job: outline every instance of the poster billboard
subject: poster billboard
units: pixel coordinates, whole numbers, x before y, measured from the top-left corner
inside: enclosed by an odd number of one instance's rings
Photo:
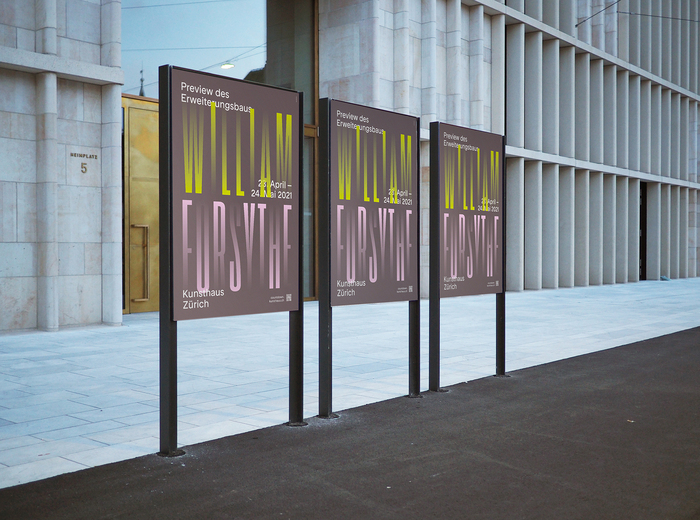
[[[299,283],[299,247],[301,102],[300,95],[296,92],[173,67],[171,75],[172,245],[173,320],[178,320],[297,310],[300,304]]]
[[[436,123],[430,137],[435,141],[431,147],[437,154],[437,170],[438,182],[431,178],[431,186],[439,190],[439,209],[432,212],[432,218],[439,218],[440,268],[440,297],[501,293],[503,289],[503,220],[502,215],[504,158],[503,153],[503,136],[442,123]],[[431,156],[431,169],[435,166]]]
[[[330,205],[330,261],[331,305],[335,306],[352,304],[415,300],[419,298],[417,253],[419,246],[418,216],[419,212],[418,118],[339,101],[332,100],[329,107]]]

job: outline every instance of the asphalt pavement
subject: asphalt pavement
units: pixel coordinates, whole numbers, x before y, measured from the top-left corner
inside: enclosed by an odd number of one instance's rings
[[[401,397],[343,411],[337,419],[311,418],[304,428],[281,425],[183,447],[186,455],[171,458],[149,455],[0,490],[0,519],[17,519],[369,519],[570,519],[700,520],[700,327],[509,373],[509,377],[487,377],[451,386],[444,393],[424,392],[421,398]]]

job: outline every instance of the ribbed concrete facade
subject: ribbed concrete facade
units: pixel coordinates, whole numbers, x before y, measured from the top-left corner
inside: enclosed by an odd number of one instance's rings
[[[319,95],[421,116],[422,296],[428,296],[428,126],[437,120],[507,135],[507,289],[518,290],[635,282],[644,274],[647,279],[695,277],[700,272],[699,193],[700,5],[696,0],[383,0],[319,0]],[[1,0],[0,5],[0,225],[0,330],[39,328],[52,331],[62,326],[121,322],[122,304],[121,68],[121,2],[117,0]]]
[[[699,8],[696,0],[623,0],[618,3],[608,0],[466,0],[320,0],[320,95],[420,116],[422,124],[422,295],[427,295],[428,243],[428,125],[438,120],[507,135],[507,289],[516,290],[638,282],[642,264],[647,279],[695,277],[700,270],[698,250],[698,96],[698,24]]]
[[[0,330],[38,328],[44,330],[56,330],[62,326],[102,323],[117,324],[122,320],[121,181],[121,139],[120,84],[124,82],[121,67],[121,2],[108,0],[1,0],[0,9],[0,296],[4,307],[0,315]]]

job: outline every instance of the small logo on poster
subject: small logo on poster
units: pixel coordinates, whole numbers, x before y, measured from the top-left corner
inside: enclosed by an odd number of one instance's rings
[[[286,300],[287,302],[291,302],[292,300],[292,295],[290,294],[286,294]]]
[[[409,286],[409,292],[412,293],[413,291],[413,286],[411,286],[413,285]]]

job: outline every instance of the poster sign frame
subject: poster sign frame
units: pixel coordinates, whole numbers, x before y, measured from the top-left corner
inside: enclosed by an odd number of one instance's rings
[[[506,217],[505,136],[438,122],[431,122],[430,127],[430,211],[429,324],[429,390],[441,392],[440,381],[440,297],[485,294],[496,294],[496,375],[505,376]],[[477,154],[477,160],[462,160],[462,150],[468,154]],[[481,159],[481,146],[489,152],[485,163]],[[499,197],[490,200],[491,187],[495,187]],[[491,228],[490,250],[487,240],[488,234],[482,232]],[[477,183],[473,182],[473,168],[476,161]],[[450,218],[453,228],[443,226]],[[445,156],[446,149],[451,151],[449,161]],[[477,236],[480,242],[477,256],[476,240]],[[450,269],[449,274],[443,270],[447,265]],[[483,188],[474,191],[474,184]],[[478,273],[474,284],[470,281]],[[498,211],[488,211],[497,207]]]
[[[290,277],[286,283],[292,298],[266,308],[250,304],[250,298],[244,298],[241,306],[233,313],[228,310],[210,314],[197,314],[184,319],[238,315],[265,312],[289,311],[289,426],[299,426],[307,424],[303,421],[303,306],[301,301],[303,282],[303,244],[301,198],[303,192],[303,93],[272,86],[263,85],[169,65],[164,65],[159,68],[159,143],[160,167],[159,171],[160,285],[160,340],[160,455],[169,457],[184,454],[177,444],[177,327],[175,308],[178,300],[182,303],[183,295],[176,295],[174,291],[179,287],[172,281],[176,273],[174,258],[174,242],[173,229],[179,230],[181,236],[187,226],[175,227],[173,219],[178,217],[182,223],[183,213],[174,211],[174,199],[183,207],[182,191],[173,190],[173,170],[179,167],[184,170],[183,164],[174,159],[173,153],[179,154],[183,159],[192,158],[190,165],[191,195],[202,195],[207,182],[204,168],[206,155],[210,154],[210,175],[209,187],[221,186],[222,196],[231,196],[225,191],[243,190],[243,158],[239,169],[236,153],[240,151],[235,135],[241,136],[238,126],[234,126],[234,154],[229,154],[227,134],[231,128],[222,124],[215,127],[219,109],[228,110],[226,105],[215,103],[217,96],[234,112],[241,112],[235,105],[248,107],[248,115],[255,111],[255,100],[250,98],[250,91],[267,93],[271,98],[271,106],[267,107],[270,112],[276,110],[279,104],[275,102],[275,95],[287,99],[291,96],[296,98],[297,108],[288,114],[282,111],[281,125],[275,112],[275,122],[268,121],[268,127],[277,123],[277,129],[282,128],[282,139],[277,138],[273,144],[269,138],[263,145],[265,133],[264,116],[261,129],[260,170],[266,174],[260,188],[269,189],[264,204],[273,199],[270,195],[275,187],[270,172],[273,168],[272,158],[281,149],[271,150],[274,145],[282,148],[286,171],[296,173],[296,180],[289,191],[295,202],[296,212],[288,211],[287,225],[296,227],[296,239],[289,233],[283,239],[284,227],[278,226],[270,239],[267,257],[261,256],[264,251],[264,235],[260,233],[258,261],[273,260],[268,266],[268,284],[274,267],[275,278],[284,268],[278,260],[288,255],[287,273]],[[188,120],[173,117],[174,98],[178,98],[173,79],[174,72],[178,81],[182,81],[182,73],[195,80],[188,88],[179,85],[182,94],[189,95]],[[223,246],[226,235],[222,232],[218,248],[208,249],[205,244],[203,251],[209,251],[216,260],[229,261],[229,274],[236,269],[235,240],[231,232],[233,257],[226,257]],[[204,136],[204,124],[205,114],[197,111],[197,106],[209,111],[209,147],[205,147]],[[229,215],[230,230],[239,225],[238,216],[245,222],[245,216],[233,210]],[[250,248],[256,229],[249,218],[247,254],[255,255]],[[218,210],[221,218],[226,206],[223,200],[210,200],[212,211]],[[248,93],[232,100],[231,91],[222,85],[234,86]],[[210,227],[206,227],[206,218],[201,218],[198,224],[211,238],[214,245],[214,234],[209,235],[208,230],[213,231],[214,218]],[[258,134],[254,132],[246,145],[250,146],[249,159],[254,156],[255,138]],[[226,183],[224,173],[231,163],[235,164],[234,173]],[[190,253],[180,239],[178,252],[184,256]],[[215,140],[210,139],[212,135],[219,135],[224,145],[217,149]],[[185,141],[185,128],[197,135],[195,140],[190,134]],[[173,135],[178,135],[182,145],[176,148]],[[253,213],[253,203],[248,201],[248,213],[250,218]],[[221,166],[221,175],[216,177],[216,166],[211,168],[212,164]],[[196,294],[198,300],[212,296],[208,294]],[[228,101],[223,101],[222,91],[229,93]],[[256,278],[263,284],[262,270]],[[200,244],[205,242],[204,234],[200,233]],[[217,231],[223,232],[223,218]],[[199,281],[204,280],[200,264]],[[240,277],[236,279],[243,285],[242,268]],[[251,116],[249,129],[255,128]],[[174,133],[174,123],[181,130]],[[249,167],[249,178],[253,180],[252,171]],[[258,230],[265,228],[258,224]],[[276,222],[283,221],[284,215]],[[278,174],[281,166],[277,164]],[[225,271],[221,268],[219,274]]]
[[[502,253],[504,234],[502,213],[503,203],[504,169],[503,136],[469,128],[438,122],[436,134],[431,136],[437,156],[431,156],[431,188],[436,187],[439,200],[437,208],[431,205],[431,222],[436,220],[440,227],[437,236],[431,239],[431,245],[437,237],[440,256],[440,297],[466,296],[499,293],[503,291],[503,274]]]
[[[420,246],[419,213],[420,174],[419,159],[419,120],[415,117],[337,100],[329,100],[330,125],[328,129],[330,169],[331,306],[419,300],[417,252]]]
[[[300,267],[297,251],[300,234],[301,190],[300,142],[303,138],[302,107],[298,92],[206,73],[173,67],[171,82],[172,237],[173,241],[172,276],[174,320],[195,319],[298,310],[301,298],[297,284]]]

